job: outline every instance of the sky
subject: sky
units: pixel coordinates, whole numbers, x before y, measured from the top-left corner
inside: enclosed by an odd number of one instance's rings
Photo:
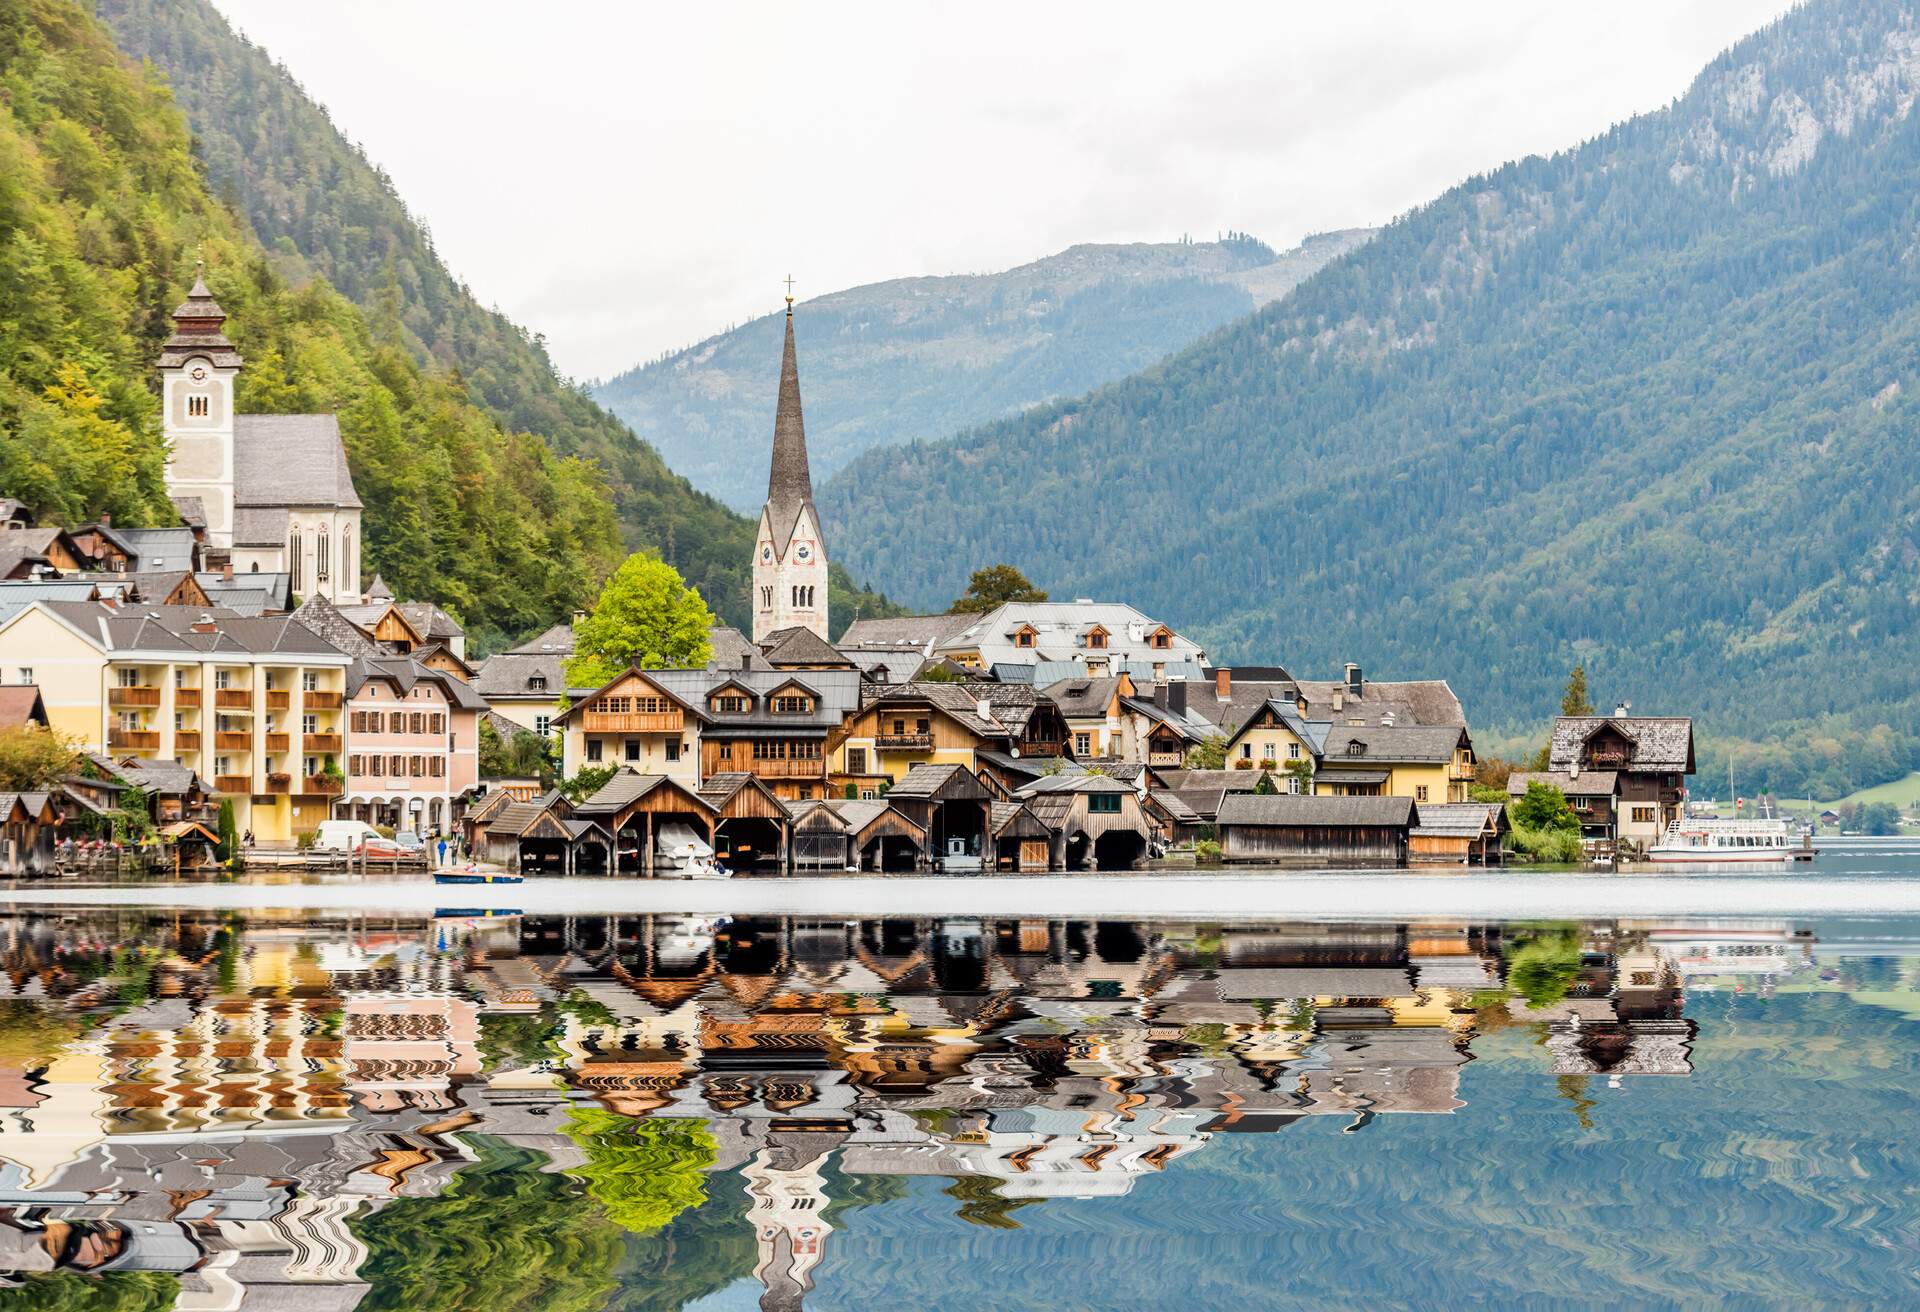
[[[1176,5],[1118,0],[978,5],[521,3],[508,0],[213,0],[235,25],[280,60],[394,182],[452,270],[487,302],[546,337],[557,365],[572,378],[605,377],[779,307],[789,274],[798,300],[892,277],[1001,270],[1083,242],[1166,241],[1239,229],[1284,249],[1312,231],[1380,223],[1513,158],[1565,148],[1679,95],[1713,55],[1786,9],[1782,0],[1623,0],[1586,4],[1513,2]]]

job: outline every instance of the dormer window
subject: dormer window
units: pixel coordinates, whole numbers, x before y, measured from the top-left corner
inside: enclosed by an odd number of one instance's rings
[[[544,692],[547,687],[547,681],[545,675],[532,675],[527,678],[527,690],[531,692]]]
[[[1087,645],[1090,649],[1106,649],[1108,633],[1102,628],[1096,627],[1088,632],[1086,639]]]
[[[789,714],[808,714],[811,710],[811,703],[809,699],[799,695],[789,694],[776,697],[774,701],[774,709],[776,713]]]
[[[1366,749],[1366,744],[1362,741],[1356,739],[1348,742],[1345,753],[1350,757],[1364,756]]]
[[[1022,630],[1016,636],[1016,646],[1023,648],[1032,648],[1036,639],[1032,631]]]
[[[713,699],[713,708],[716,713],[727,714],[742,714],[748,710],[748,698],[738,694],[723,694]]]

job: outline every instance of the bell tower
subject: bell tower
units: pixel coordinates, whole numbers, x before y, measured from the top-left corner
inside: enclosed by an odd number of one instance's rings
[[[232,547],[234,516],[234,387],[244,359],[223,334],[225,315],[204,283],[203,266],[196,266],[196,278],[186,300],[173,313],[175,332],[165,342],[157,362],[163,403],[163,434],[168,445],[166,481],[170,496],[199,498],[205,511],[209,546],[227,551]]]
[[[790,278],[768,493],[756,538],[753,566],[752,637],[757,643],[776,630],[797,626],[807,628],[828,642],[828,556],[819,514],[813,502],[801,403],[794,335]]]

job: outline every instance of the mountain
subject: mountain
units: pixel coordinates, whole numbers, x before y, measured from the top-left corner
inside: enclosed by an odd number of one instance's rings
[[[150,62],[165,78],[192,128],[194,156],[212,190],[240,215],[269,251],[278,277],[295,284],[322,277],[434,373],[455,373],[467,396],[509,432],[534,434],[557,454],[588,460],[605,473],[626,546],[662,553],[730,623],[745,623],[754,523],[696,490],[630,429],[557,373],[540,338],[479,301],[442,263],[423,224],[409,212],[391,183],[267,53],[235,32],[207,0],[96,0],[95,9],[127,56]],[[860,590],[836,567],[831,601],[837,618],[893,613],[885,599]],[[764,468],[779,354],[777,341],[757,365],[762,414],[752,433]],[[531,622],[538,629],[564,611]]]
[[[467,622],[478,646],[536,625],[590,598],[594,582],[621,558],[610,496],[599,469],[501,428],[454,379],[420,366],[388,325],[370,319],[323,282],[291,286],[233,213],[210,193],[192,158],[187,127],[167,92],[126,60],[87,10],[70,0],[18,0],[0,7],[0,494],[18,498],[42,521],[77,523],[106,512],[130,526],[175,520],[166,490],[153,364],[202,254],[213,291],[232,317],[227,329],[248,362],[239,382],[239,404],[251,413],[337,412],[365,514],[365,564],[407,595],[438,599]]]
[[[1215,655],[1325,671],[1353,659],[1384,677],[1447,676],[1491,741],[1536,737],[1572,664],[1584,661],[1597,698],[1699,716],[1711,781],[1734,752],[1740,784],[1832,796],[1914,766],[1920,666],[1920,481],[1913,478],[1920,356],[1920,18],[1895,0],[1813,0],[1717,57],[1677,101],[1551,158],[1528,158],[1467,181],[1400,219],[1257,314],[1126,381],[946,440],[869,451],[819,496],[842,558],[896,596],[929,605],[957,595],[972,566],[1007,559],[1058,594],[1123,596],[1204,639]]]
[[[1372,230],[1357,229],[1310,236],[1297,248],[1278,255],[1262,242],[1240,235],[1209,243],[1083,245],[1002,273],[895,279],[808,300],[796,312],[796,334],[805,370],[810,451],[817,475],[828,476],[871,447],[941,437],[1127,376],[1278,297],[1330,260],[1364,243]],[[592,392],[606,406],[658,442],[665,457],[700,487],[742,509],[757,509],[765,493],[759,454],[769,411],[764,364],[780,351],[781,316],[771,314],[598,384]]]

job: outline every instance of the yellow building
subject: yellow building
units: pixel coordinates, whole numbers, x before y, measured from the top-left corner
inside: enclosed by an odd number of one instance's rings
[[[237,824],[264,844],[287,843],[327,818],[340,781],[330,768],[342,766],[344,682],[350,658],[289,617],[250,617],[195,607],[143,606],[120,609],[94,602],[37,601],[0,625],[0,679],[39,685],[50,723],[88,751],[182,762],[200,774],[234,807]]]
[[[1462,725],[1338,725],[1303,719],[1290,702],[1269,701],[1227,742],[1228,767],[1299,773],[1298,761],[1310,768],[1313,794],[1336,796],[1399,796],[1422,802],[1466,802],[1474,775],[1474,759],[1470,736]],[[1289,791],[1303,791],[1300,779],[1286,778]]]

